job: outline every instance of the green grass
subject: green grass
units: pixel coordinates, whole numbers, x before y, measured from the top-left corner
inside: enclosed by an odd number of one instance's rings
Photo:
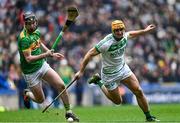
[[[122,105],[120,106],[107,106],[83,107],[77,107],[73,108],[73,110],[79,117],[81,122],[84,123],[88,122],[89,123],[119,123],[117,122],[124,123],[132,123],[136,122],[137,123],[141,123],[145,121],[144,115],[141,111],[138,106],[126,105]],[[53,109],[47,110],[49,111],[45,113],[41,113],[42,109],[40,110],[25,110],[11,111],[1,112],[0,115],[0,122],[51,122],[65,122],[64,114],[64,110],[62,109]],[[162,105],[151,105],[151,113],[157,117],[162,121],[160,122],[171,123],[180,123],[180,104],[168,104],[164,105],[160,104]]]

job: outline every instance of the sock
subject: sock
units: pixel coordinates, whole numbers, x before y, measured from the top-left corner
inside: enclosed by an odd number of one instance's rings
[[[72,113],[72,110],[66,110],[66,113]]]
[[[151,117],[151,115],[149,111],[148,112],[144,112],[144,113],[146,117],[147,118]]]
[[[71,104],[64,104],[64,109],[65,107],[66,112],[71,110],[70,105]]]
[[[101,80],[96,83],[99,85],[100,89],[101,88],[103,84],[103,81]]]

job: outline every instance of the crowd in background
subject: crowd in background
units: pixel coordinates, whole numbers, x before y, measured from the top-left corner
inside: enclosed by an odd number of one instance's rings
[[[88,1],[78,0],[0,0],[0,77],[6,80],[11,85],[11,89],[18,89],[21,94],[25,86],[19,65],[19,57],[17,43],[17,36],[23,28],[23,20],[22,15],[24,11],[33,11],[36,15],[38,19],[38,25],[41,32],[41,39],[46,46],[50,48],[55,40],[62,27],[65,22],[67,13],[66,12],[67,7],[72,5],[78,7],[80,14],[76,21],[64,35],[63,38],[56,51],[64,54],[66,60],[60,61],[49,59],[47,60],[53,68],[58,72],[66,83],[67,84],[71,79],[75,72],[79,71],[80,62],[87,51],[97,43],[105,36],[109,33],[111,33],[111,21],[117,19],[122,19],[126,26],[126,31],[145,28],[149,24],[153,23],[157,26],[156,30],[150,34],[134,39],[129,40],[126,52],[126,59],[132,70],[137,76],[141,83],[145,82],[152,83],[175,82],[180,82],[180,2],[177,0],[105,0],[92,0]],[[84,86],[85,86],[87,80],[92,74],[100,71],[100,65],[101,63],[99,57],[95,57],[89,64],[84,76],[77,82],[74,90],[78,95],[77,104],[80,105]],[[3,84],[1,81],[0,90]]]

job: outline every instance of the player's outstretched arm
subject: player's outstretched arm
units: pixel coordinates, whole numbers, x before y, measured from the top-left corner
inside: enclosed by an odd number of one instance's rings
[[[148,25],[145,29],[144,29],[132,31],[127,32],[129,33],[129,37],[132,38],[137,37],[141,35],[143,35],[152,31],[157,27],[153,24]]]
[[[91,59],[95,56],[99,54],[99,52],[94,48],[93,48],[89,50],[84,57],[80,65],[80,70],[75,74],[75,78],[78,79],[82,76],[87,65]]]

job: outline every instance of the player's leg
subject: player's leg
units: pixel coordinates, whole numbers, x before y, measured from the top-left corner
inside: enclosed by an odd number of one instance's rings
[[[59,94],[64,88],[65,90],[65,86],[63,82],[63,81],[59,76],[53,69],[49,69],[47,73],[42,77],[42,79],[49,83],[51,86],[52,84],[52,87],[56,89],[58,92]],[[70,110],[70,105],[68,95],[66,91],[61,95],[61,98],[64,104],[66,109],[69,110]]]
[[[118,105],[122,103],[122,98],[119,92],[119,90],[118,86],[114,89],[110,90],[104,85],[100,87],[102,88],[101,89],[108,99],[109,99],[114,103]]]
[[[135,95],[137,99],[137,101],[142,110],[145,112],[149,111],[149,108],[148,103],[142,90],[136,77],[133,73],[132,75],[131,75],[125,79],[121,81],[123,82],[122,83],[128,87]]]
[[[45,99],[44,93],[42,89],[42,83],[40,82],[34,86],[30,87],[29,86],[30,91],[26,90],[24,91],[26,91],[25,94],[27,96],[35,102],[38,103],[42,103]]]
[[[42,78],[44,80],[54,87],[59,93],[66,88],[65,87],[65,86],[63,81],[57,73],[51,68],[50,68]],[[70,105],[69,99],[67,91],[65,91],[61,96],[61,98],[63,102],[64,106],[66,110],[66,116],[65,116],[67,120],[69,117],[73,118],[73,120],[78,122],[79,121],[78,117],[77,117],[73,114],[71,110]]]
[[[30,108],[30,99],[31,99],[36,102],[38,103],[42,103],[43,102],[45,98],[44,93],[42,89],[42,80],[39,79],[40,73],[38,70],[37,72],[30,74],[24,75],[24,77],[28,85],[28,88],[30,89],[25,89],[24,92],[24,104],[26,108]]]
[[[110,99],[113,103],[117,104],[121,104],[122,100],[122,98],[119,92],[118,86],[116,82],[114,82],[104,85],[99,75],[100,74],[96,74],[92,76],[88,81],[89,84],[93,84],[92,83],[99,85],[99,86],[108,99]]]
[[[30,104],[30,100],[32,100],[37,103],[42,103],[43,102],[45,98],[41,85],[41,83],[39,83],[34,86],[28,88],[30,89],[25,89],[24,92],[24,98],[23,96],[24,100],[24,103],[25,107],[29,109],[31,107]]]
[[[134,74],[132,73],[130,76],[122,80],[122,83],[125,85],[135,94],[138,104],[144,113],[146,117],[146,120],[149,121],[157,121],[157,119],[150,114],[149,106],[146,98],[141,87],[140,88],[139,82]]]

